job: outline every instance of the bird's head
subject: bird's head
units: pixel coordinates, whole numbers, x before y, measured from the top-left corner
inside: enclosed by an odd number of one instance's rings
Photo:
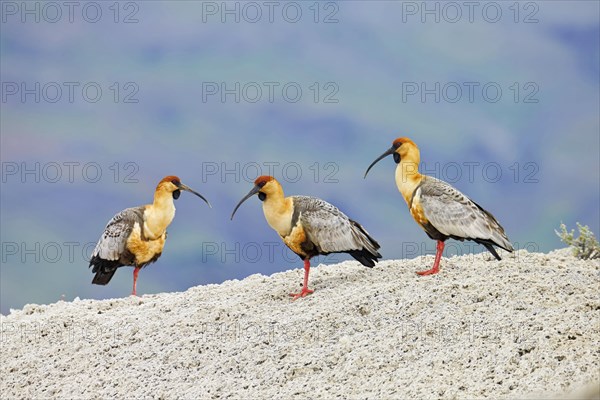
[[[365,172],[364,179],[372,167],[378,162],[389,155],[393,155],[394,161],[398,165],[402,159],[405,159],[417,162],[419,162],[419,150],[417,146],[411,139],[405,137],[401,137],[394,140],[391,147],[374,161],[370,165]]]
[[[192,193],[199,197],[203,200],[212,208],[212,207],[206,198],[186,185],[182,183],[179,177],[175,176],[167,176],[161,180],[157,186],[156,193],[163,192],[171,193],[174,199],[178,199],[181,193],[181,189]]]
[[[274,196],[282,192],[281,186],[277,180],[271,176],[259,176],[254,182],[254,186],[246,196],[242,198],[233,211],[231,218],[232,219],[237,210],[241,205],[245,201],[251,197],[257,194],[260,200],[264,201],[270,196]]]

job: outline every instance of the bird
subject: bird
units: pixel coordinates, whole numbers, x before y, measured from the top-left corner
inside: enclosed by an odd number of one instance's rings
[[[167,236],[166,229],[173,220],[175,213],[174,200],[179,198],[182,190],[190,192],[201,198],[212,208],[207,199],[181,182],[180,178],[171,175],[164,178],[158,183],[154,195],[153,203],[137,207],[128,208],[116,214],[107,224],[93,251],[88,268],[93,266],[92,271],[95,275],[92,284],[107,285],[119,267],[126,266],[134,266],[132,295],[137,296],[136,285],[140,269],[158,260],[162,253]]]
[[[325,255],[333,253],[348,253],[363,265],[372,268],[382,256],[378,251],[380,246],[359,223],[349,218],[335,206],[319,198],[307,196],[293,196],[285,197],[281,184],[272,176],[260,176],[255,181],[253,187],[247,195],[243,197],[232,212],[231,221],[242,203],[254,195],[258,195],[259,199],[263,202],[263,212],[268,223],[280,236],[285,245],[304,261],[304,277],[302,289],[299,293],[290,293],[294,300],[315,292],[307,287],[310,268],[310,259],[317,255]]]
[[[484,246],[497,260],[502,260],[493,246],[497,246],[511,253],[514,249],[503,228],[492,214],[466,196],[448,183],[433,177],[420,174],[418,168],[420,161],[420,151],[418,147],[410,138],[401,137],[394,140],[392,147],[372,162],[365,172],[364,179],[375,164],[389,155],[393,155],[396,164],[395,179],[397,187],[407,204],[411,215],[430,238],[437,241],[435,261],[432,269],[416,272],[420,275],[431,275],[439,272],[439,266],[445,243],[448,238],[461,241],[468,240],[473,241]]]

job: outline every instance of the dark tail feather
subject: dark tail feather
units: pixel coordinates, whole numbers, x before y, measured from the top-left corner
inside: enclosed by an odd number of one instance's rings
[[[105,285],[109,283],[117,269],[118,268],[123,265],[117,261],[104,260],[97,256],[93,256],[90,261],[89,267],[93,267],[92,271],[95,275],[92,281],[93,284],[101,285]]]
[[[380,247],[379,243],[369,235],[369,233],[358,223],[356,221],[350,220],[354,228],[358,230],[356,232],[359,242],[362,243],[363,248],[360,250],[354,250],[346,252],[349,254],[363,265],[370,268],[374,267],[376,262],[383,256],[378,251]]]
[[[377,259],[383,257],[379,253],[373,254],[368,251],[364,249],[362,250],[358,250],[347,252],[349,254],[363,265],[370,268],[374,267]]]
[[[105,285],[109,283],[113,276],[116,271],[116,269],[110,271],[106,271],[102,269],[98,269],[92,281],[93,284],[101,285]]]
[[[481,244],[499,261],[501,260],[501,258],[496,251],[491,242],[487,241],[477,240],[474,242]]]

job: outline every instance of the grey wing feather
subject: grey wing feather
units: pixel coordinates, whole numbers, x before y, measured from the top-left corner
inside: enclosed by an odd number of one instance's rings
[[[351,220],[342,212],[338,208],[327,202],[318,198],[306,196],[293,196],[295,212],[299,212],[299,217],[306,233],[308,237],[317,247],[320,251],[325,253],[342,252],[365,249],[374,254],[378,254],[377,250],[379,246],[369,240],[368,233],[357,223]]]
[[[491,240],[499,246],[512,252],[513,248],[502,227],[492,215],[449,184],[435,178],[427,177],[420,186],[416,194],[419,198],[425,216],[436,229],[445,235],[473,239]]]
[[[118,260],[124,252],[126,248],[127,240],[136,222],[143,226],[143,207],[136,207],[126,209],[118,213],[109,221],[91,256],[97,256],[102,259],[114,261]]]

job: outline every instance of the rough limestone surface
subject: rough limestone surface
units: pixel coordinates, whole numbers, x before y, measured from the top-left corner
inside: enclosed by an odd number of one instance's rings
[[[434,259],[430,255],[408,260],[384,261],[371,270],[353,261],[311,269],[310,284],[316,293],[292,303],[287,293],[299,290],[303,271],[298,269],[267,276],[257,275],[220,284],[194,287],[182,293],[166,293],[100,301],[84,299],[47,305],[28,305],[1,318],[0,391],[1,398],[247,398],[454,398],[461,399],[538,397],[542,395],[568,393],[583,387],[596,387],[600,374],[600,262],[575,259],[567,248],[546,254],[518,251],[497,262],[487,254],[443,258],[441,273],[421,278],[414,271],[430,267]]]

